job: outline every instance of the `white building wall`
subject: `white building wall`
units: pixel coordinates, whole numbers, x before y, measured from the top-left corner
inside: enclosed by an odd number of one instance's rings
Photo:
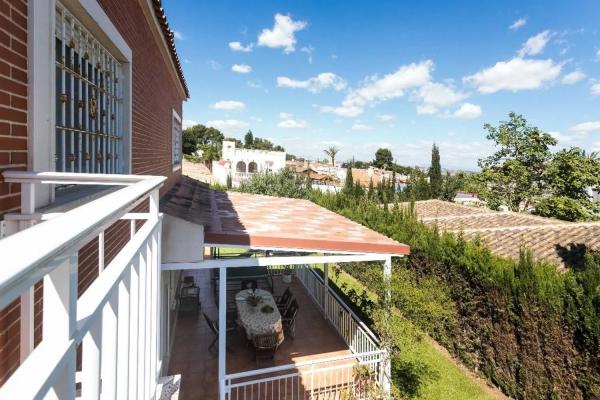
[[[250,176],[249,174],[268,171],[277,172],[285,167],[286,152],[235,148],[235,142],[231,141],[223,141],[222,156],[222,161],[213,161],[213,178],[220,184],[225,185],[227,180],[228,175],[232,175],[232,181],[236,184]]]

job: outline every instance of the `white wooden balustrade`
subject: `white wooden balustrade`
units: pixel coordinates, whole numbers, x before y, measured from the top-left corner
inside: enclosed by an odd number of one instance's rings
[[[80,396],[87,399],[152,399],[161,367],[163,351],[160,293],[161,275],[160,271],[161,217],[158,210],[159,189],[165,181],[164,177],[55,173],[3,172],[5,181],[21,183],[27,194],[23,201],[33,201],[35,185],[52,183],[122,185],[121,189],[0,240],[0,309],[5,307],[43,279],[43,313],[42,340],[24,359],[19,367],[0,389],[0,399],[24,399],[45,398],[72,399]],[[99,276],[81,296],[77,294],[79,250],[99,236]],[[131,238],[108,265],[104,265],[104,231],[123,218],[131,220]],[[148,203],[148,213],[129,213],[141,203]],[[143,220],[143,226],[135,229],[135,220]],[[81,364],[77,364],[79,348],[81,352]]]

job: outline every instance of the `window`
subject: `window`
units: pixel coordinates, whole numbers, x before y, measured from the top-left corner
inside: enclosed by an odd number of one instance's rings
[[[182,157],[182,125],[181,118],[174,109],[173,111],[172,126],[172,161],[173,171],[181,167]]]
[[[54,159],[56,171],[63,172],[96,173],[114,174],[126,171],[123,154],[124,148],[124,139],[123,75],[122,66],[78,20],[57,1],[56,5],[55,38],[55,152]]]

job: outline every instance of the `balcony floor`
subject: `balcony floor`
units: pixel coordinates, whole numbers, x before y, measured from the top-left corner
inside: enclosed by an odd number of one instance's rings
[[[333,327],[325,320],[322,313],[300,283],[295,278],[290,287],[299,304],[299,310],[296,322],[296,331],[295,340],[288,336],[277,351],[274,361],[268,362],[263,360],[258,367],[254,359],[254,351],[251,345],[247,345],[244,335],[238,332],[227,336],[227,373],[239,372],[274,366],[351,354],[349,349]],[[175,329],[174,342],[169,367],[169,374],[182,374],[180,398],[184,400],[197,399],[218,399],[218,357],[214,348],[210,352],[208,348],[214,337],[200,312],[197,316],[179,318]],[[184,275],[192,275],[200,289],[202,309],[209,317],[217,319],[218,313],[210,281],[210,270],[184,272]],[[274,294],[280,295],[288,285],[284,283],[278,278],[274,278]]]

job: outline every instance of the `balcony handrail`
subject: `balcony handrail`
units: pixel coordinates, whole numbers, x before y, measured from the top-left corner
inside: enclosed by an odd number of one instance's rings
[[[0,240],[0,254],[2,254],[2,268],[0,268],[0,309],[4,308],[24,291],[40,280],[57,266],[62,255],[72,253],[74,249],[81,247],[148,197],[154,191],[161,187],[166,178],[158,176],[136,176],[135,183],[133,176],[118,176],[122,182],[129,181],[128,186],[78,207],[69,212]],[[95,174],[47,173],[12,171],[5,171],[3,174],[7,182],[47,183],[51,182],[75,182],[73,175],[77,175],[85,181],[89,179],[98,182],[103,180]],[[104,182],[115,182],[116,175],[104,175]]]
[[[66,184],[89,185],[111,185],[115,186],[124,185],[128,186],[138,182],[157,177],[150,175],[133,175],[111,174],[94,174],[80,173],[58,172],[43,172],[27,171],[7,170],[1,172],[5,182],[43,184]]]
[[[382,356],[385,354],[385,350],[378,350],[357,354],[353,354],[324,358],[320,359],[288,364],[279,366],[265,368],[247,371],[229,374],[225,376],[225,380],[230,380],[244,378],[259,375],[285,371],[291,369],[297,369],[308,366],[322,365],[327,363],[336,362],[353,359],[358,359],[360,357]],[[377,361],[375,360],[369,360],[370,363]]]
[[[327,287],[329,294],[333,296],[342,307],[348,312],[363,331],[373,340],[375,345],[380,345],[380,340],[375,334],[362,320],[340,297],[329,285]],[[306,265],[307,269],[313,274],[320,283],[324,285],[324,279],[310,267],[311,266]]]

